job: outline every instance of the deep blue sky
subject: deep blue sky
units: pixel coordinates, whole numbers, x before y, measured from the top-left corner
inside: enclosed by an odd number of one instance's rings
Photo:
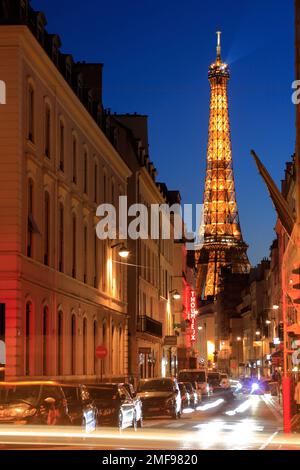
[[[251,262],[255,263],[268,254],[274,234],[275,214],[265,188],[250,156],[250,149],[254,148],[262,159],[278,184],[283,176],[284,165],[294,151],[294,108],[291,101],[291,85],[294,75],[294,61],[293,0],[253,0],[249,1],[223,0],[206,1],[202,0],[114,0],[110,2],[99,0],[72,1],[68,0],[33,0],[32,6],[45,12],[48,22],[47,31],[61,35],[63,52],[72,53],[75,59],[104,63],[104,105],[119,113],[136,112],[149,115],[150,156],[158,169],[158,179],[166,182],[170,189],[180,189],[184,203],[202,202],[206,152],[209,98],[208,67],[215,57],[215,32],[218,27],[222,30],[222,57],[230,64],[232,77],[229,86],[233,155],[238,204],[244,240],[250,245],[249,252]]]

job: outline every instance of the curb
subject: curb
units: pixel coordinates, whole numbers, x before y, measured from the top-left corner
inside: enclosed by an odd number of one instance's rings
[[[266,400],[266,398],[264,397],[262,397],[264,403],[268,406],[270,410],[277,419],[282,420],[283,416],[283,411],[281,406],[273,401]]]

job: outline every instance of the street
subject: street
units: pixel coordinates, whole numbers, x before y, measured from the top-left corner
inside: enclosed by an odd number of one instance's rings
[[[47,427],[21,427],[1,426],[0,431],[1,449],[57,449],[128,450],[136,449],[151,450],[171,449],[200,450],[269,450],[300,449],[299,434],[284,435],[281,431],[282,426],[281,417],[272,404],[268,396],[240,396],[230,403],[221,402],[218,398],[204,404],[196,411],[186,410],[179,420],[160,418],[144,420],[144,427],[138,430],[128,429],[121,431],[105,428],[99,428],[94,432],[86,434],[77,428]]]

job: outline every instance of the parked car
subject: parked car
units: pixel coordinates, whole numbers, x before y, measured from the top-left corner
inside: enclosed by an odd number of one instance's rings
[[[142,426],[142,415],[137,416],[136,405],[136,401],[131,397],[123,383],[102,383],[100,384],[88,386],[88,389],[98,410],[98,425],[102,425],[115,426],[121,429],[131,426],[135,428],[139,425]]]
[[[195,388],[201,392],[201,397],[205,398],[206,397],[210,395],[210,391],[209,386],[207,380],[207,371],[204,367],[199,369],[183,369],[179,371],[178,376],[178,380],[181,382],[189,382],[193,384],[195,384]]]
[[[190,407],[195,408],[201,403],[202,399],[201,393],[200,389],[196,390],[192,383],[188,382],[184,382],[184,384],[190,396]]]
[[[168,378],[161,378],[157,379],[145,379],[140,381],[138,386],[137,393],[141,400],[143,405],[143,418],[155,416],[163,416],[165,415],[170,416],[174,419],[180,418],[181,412],[181,396],[178,384],[176,379]]]
[[[220,384],[222,388],[227,389],[231,388],[231,386],[228,375],[224,373],[220,373]]]
[[[124,386],[128,392],[130,396],[134,402],[135,406],[135,411],[137,423],[139,427],[142,427],[143,423],[142,403],[141,399],[138,397],[136,392],[132,384],[128,383],[123,383]]]
[[[181,410],[186,409],[184,408],[189,408],[190,406],[191,399],[190,394],[187,389],[185,384],[183,382],[179,382],[178,384],[181,396]]]
[[[213,392],[216,389],[220,388],[221,377],[219,372],[208,372],[207,376],[207,380],[210,388]]]
[[[68,413],[71,420],[71,424],[76,425],[82,426],[85,431],[89,432],[95,430],[97,425],[97,416],[98,412],[96,407],[92,399],[86,386],[81,384],[63,384],[62,387],[67,403]]]
[[[60,384],[50,381],[21,381],[17,382],[0,382],[0,424],[8,423],[15,424],[28,424],[62,425],[71,423],[66,400],[63,390]]]

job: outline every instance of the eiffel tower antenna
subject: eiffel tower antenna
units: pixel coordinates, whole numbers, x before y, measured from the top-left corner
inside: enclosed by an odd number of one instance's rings
[[[217,59],[221,60],[221,33],[222,35],[221,31],[218,31],[216,32],[217,36]]]

